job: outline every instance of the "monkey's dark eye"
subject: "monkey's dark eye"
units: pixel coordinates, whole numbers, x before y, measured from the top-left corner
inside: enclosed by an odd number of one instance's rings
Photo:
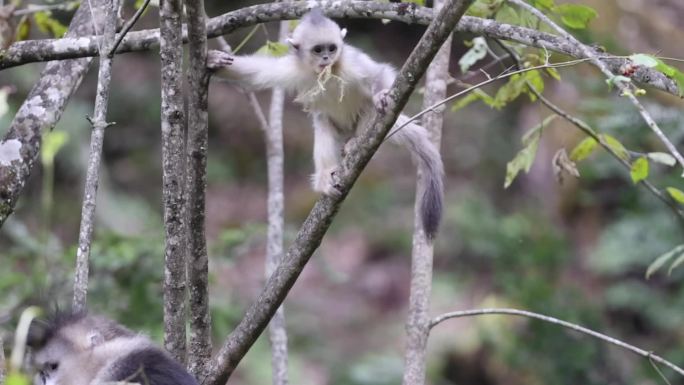
[[[54,371],[58,369],[59,365],[57,362],[49,362],[51,363],[46,363],[45,368],[50,371]]]
[[[321,45],[317,45],[313,47],[313,51],[316,53],[321,53],[323,50],[323,46]]]
[[[335,52],[337,48],[335,44],[330,44],[328,48],[330,52]]]

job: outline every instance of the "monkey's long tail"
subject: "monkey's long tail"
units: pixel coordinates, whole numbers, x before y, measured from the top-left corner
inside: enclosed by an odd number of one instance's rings
[[[444,172],[442,160],[439,152],[435,145],[429,140],[428,133],[424,127],[411,123],[396,131],[396,127],[400,127],[409,120],[406,116],[400,115],[395,126],[388,135],[390,140],[409,149],[422,175],[424,187],[420,203],[421,216],[423,228],[428,239],[432,240],[436,236],[442,216],[444,195],[443,188],[443,180]]]

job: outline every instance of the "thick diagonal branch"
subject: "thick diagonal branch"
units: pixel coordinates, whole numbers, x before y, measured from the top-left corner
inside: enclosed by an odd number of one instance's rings
[[[365,166],[369,161],[396,120],[397,116],[406,103],[411,92],[438,50],[472,1],[473,0],[449,0],[430,25],[402,68],[388,96],[386,113],[375,116],[369,128],[359,136],[357,147],[343,158],[338,182],[340,195],[334,197],[324,196],[319,199],[303,224],[298,234],[276,270],[266,283],[265,287],[255,302],[250,306],[242,320],[236,328],[229,336],[210,364],[206,373],[201,379],[202,385],[223,385],[243,357],[264,329],[273,315],[284,299],[312,254],[316,250],[345,197]]]

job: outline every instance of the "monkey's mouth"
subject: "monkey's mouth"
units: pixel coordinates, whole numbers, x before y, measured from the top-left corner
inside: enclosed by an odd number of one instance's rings
[[[319,64],[316,71],[321,72],[326,69],[326,68],[331,66],[331,64]]]

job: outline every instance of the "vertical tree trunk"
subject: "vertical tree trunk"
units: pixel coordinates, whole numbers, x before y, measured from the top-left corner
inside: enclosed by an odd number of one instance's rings
[[[433,244],[426,237],[422,228],[420,200],[425,187],[423,178],[419,171],[417,179],[412,258],[412,263],[409,308],[406,326],[407,336],[403,385],[420,385],[425,383],[427,346],[429,331],[430,315],[429,311],[433,265]],[[451,42],[450,36],[441,48],[428,68],[426,74],[424,104],[426,108],[445,98]],[[423,122],[424,127],[429,131],[431,141],[439,148],[443,123],[443,110],[426,113]],[[437,11],[443,4],[444,0],[435,0],[434,6]]]
[[[281,89],[273,89],[269,114],[269,124],[265,131],[266,141],[268,176],[268,229],[267,240],[266,273],[267,278],[271,276],[282,258],[283,250],[284,213],[284,185],[283,114],[285,92]],[[269,324],[269,337],[272,355],[272,385],[288,385],[288,358],[286,325],[283,305],[280,305]],[[289,22],[280,22],[279,41],[284,42],[287,37]]]
[[[190,326],[190,337],[188,367],[191,374],[197,376],[204,370],[204,366],[211,357],[211,320],[209,311],[208,274],[208,261],[205,230],[205,205],[208,138],[208,123],[207,106],[209,74],[206,69],[207,43],[204,4],[203,0],[186,0],[186,8],[188,19],[189,61],[188,83],[189,85],[187,155],[187,174],[186,179],[188,232],[187,230]]]
[[[185,315],[186,281],[186,249],[183,187],[185,154],[184,147],[184,114],[182,92],[182,58],[183,54],[181,20],[182,7],[181,0],[162,0],[160,6],[161,103],[162,159],[163,167],[163,196],[165,237],[164,304],[164,346],[178,362],[185,362],[186,350]]]
[[[114,44],[117,24],[117,12],[120,1],[113,0],[105,8],[105,12],[103,38],[100,42],[98,83],[93,117],[91,121],[92,128],[90,148],[82,206],[74,283],[73,311],[82,313],[87,307],[87,296],[90,252],[94,227],[96,204],[105,128],[109,125],[106,120],[110,89],[112,60],[108,55]]]

